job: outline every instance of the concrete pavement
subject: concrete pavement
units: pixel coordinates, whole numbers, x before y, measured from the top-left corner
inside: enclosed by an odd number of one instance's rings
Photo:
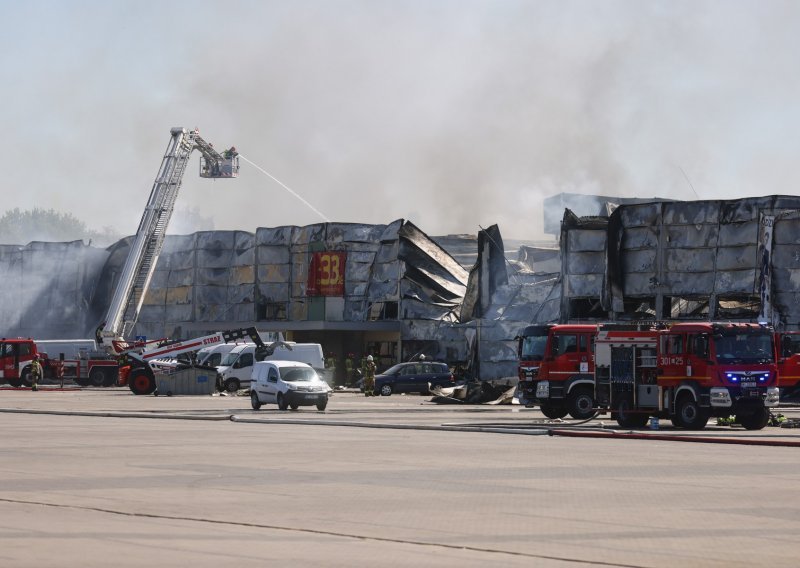
[[[799,547],[798,448],[735,446],[650,440],[618,440],[499,434],[492,431],[398,429],[403,426],[474,425],[531,432],[546,422],[538,411],[507,406],[455,407],[430,405],[424,396],[369,398],[337,393],[324,413],[302,408],[298,412],[251,411],[247,397],[135,397],[122,388],[63,392],[0,391],[0,474],[3,480],[0,495],[0,566],[101,566],[184,565],[199,566],[516,566],[710,566],[795,565]],[[703,435],[800,440],[796,430],[769,428],[757,433],[713,427]],[[344,424],[386,426],[361,428]]]

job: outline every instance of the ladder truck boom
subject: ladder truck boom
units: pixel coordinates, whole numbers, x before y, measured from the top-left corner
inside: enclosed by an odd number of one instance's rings
[[[119,341],[130,333],[137,319],[162,249],[167,228],[191,153],[196,149],[201,152],[200,176],[205,178],[222,179],[238,177],[239,164],[238,155],[233,147],[221,154],[200,136],[199,131],[177,127],[171,129],[171,137],[134,239],[103,324],[98,329],[96,335],[97,340],[111,350]]]

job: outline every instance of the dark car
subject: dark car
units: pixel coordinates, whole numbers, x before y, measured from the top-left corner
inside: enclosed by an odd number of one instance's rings
[[[432,389],[438,386],[451,386],[455,384],[455,379],[453,374],[446,363],[424,361],[426,362],[415,362],[401,363],[393,366],[375,377],[375,384],[374,393],[383,396],[388,396],[394,393],[428,393]]]

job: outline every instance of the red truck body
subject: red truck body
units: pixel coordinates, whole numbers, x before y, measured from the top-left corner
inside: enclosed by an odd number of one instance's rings
[[[741,323],[681,322],[668,324],[555,324],[526,327],[519,337],[519,398],[527,406],[538,405],[547,418],[561,418],[569,414],[574,418],[587,419],[596,412],[611,411],[612,417],[625,427],[643,426],[651,416],[668,418],[681,428],[696,429],[704,427],[711,416],[735,416],[746,428],[761,429],[767,424],[770,408],[778,403],[778,387],[800,388],[800,331],[789,336],[797,350],[786,342],[787,355],[776,360],[776,344],[780,344],[771,327],[758,324]]]
[[[116,384],[118,375],[118,362],[114,359],[102,358],[68,358],[54,357],[38,348],[36,341],[31,338],[1,338],[0,343],[0,381],[5,382],[15,387],[31,386],[30,373],[30,366],[35,356],[39,355],[42,366],[44,380],[70,380],[82,385],[108,386]]]
[[[609,410],[622,427],[643,427],[651,416],[670,419],[677,427],[688,429],[703,429],[711,416],[727,417],[735,414],[737,422],[749,429],[762,429],[769,421],[769,408],[778,404],[779,398],[774,332],[770,327],[758,324],[736,323],[686,322],[668,326],[603,324],[599,326],[595,346],[595,401],[600,411]]]

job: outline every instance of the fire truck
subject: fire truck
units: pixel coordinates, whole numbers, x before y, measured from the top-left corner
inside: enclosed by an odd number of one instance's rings
[[[241,340],[248,338],[256,345],[256,359],[261,360],[270,354],[270,347],[264,343],[256,329],[252,327],[242,329],[219,332],[205,336],[183,341],[126,342],[118,340],[114,340],[114,350],[120,354],[121,363],[119,384],[123,387],[126,383],[133,393],[139,395],[152,394],[156,389],[156,381],[155,372],[149,363],[157,358],[176,356],[197,351],[205,347]]]
[[[519,390],[521,402],[527,406],[539,405],[543,414],[550,418],[562,418],[568,414],[575,419],[587,419],[594,415],[594,341],[597,325],[575,324],[530,325],[524,329],[518,338],[519,374]]]
[[[670,419],[676,427],[693,430],[703,429],[710,417],[736,416],[736,421],[748,430],[764,429],[769,419],[769,408],[778,405],[779,395],[774,332],[770,326],[748,323],[685,322],[669,326],[648,324],[600,324],[595,342],[595,402],[601,411],[609,411],[621,427],[643,427],[651,416]]]
[[[69,349],[68,341],[59,342],[37,341],[31,338],[2,338],[0,342],[0,381],[5,382],[14,387],[31,386],[30,373],[30,366],[35,356],[39,356],[42,367],[44,380],[65,380],[72,381],[80,385],[107,386],[116,384],[118,375],[118,367],[116,359],[109,358],[104,351],[93,348]],[[94,341],[86,340],[93,345]]]
[[[800,331],[786,331],[776,333],[776,344],[778,352],[778,380],[782,397],[791,398],[800,396]]]

